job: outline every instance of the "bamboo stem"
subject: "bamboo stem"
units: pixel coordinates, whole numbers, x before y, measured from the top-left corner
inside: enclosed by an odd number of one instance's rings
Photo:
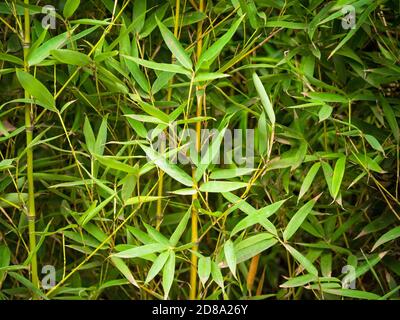
[[[190,299],[192,300],[196,299],[197,293],[197,269],[198,259],[196,254],[195,254],[198,250],[199,241],[198,236],[198,213],[196,207],[194,203],[197,199],[197,193],[192,196],[192,199],[191,230],[192,230],[191,236],[191,240],[194,245],[192,248],[193,251],[191,255],[190,283]],[[196,53],[197,57],[197,60],[199,60],[202,50],[202,26],[203,28],[202,21],[199,21],[197,27],[197,49]],[[201,122],[196,122],[196,150],[199,155],[201,146]],[[200,117],[202,112],[203,105],[203,101],[204,93],[200,94],[196,94],[197,98],[196,117]],[[204,11],[204,0],[199,0],[199,11],[202,12]],[[204,89],[198,85],[196,88],[197,93]],[[195,170],[193,170],[193,179],[195,175]],[[194,186],[197,188],[197,185]],[[193,183],[197,184],[196,182]]]
[[[36,241],[35,234],[35,220],[36,216],[35,209],[34,181],[33,174],[33,152],[32,147],[30,147],[33,137],[33,113],[31,104],[26,104],[25,109],[25,116],[27,159],[27,169],[28,191],[28,218],[29,240],[29,248],[31,255],[30,270],[32,283],[37,288],[39,288],[39,281],[37,269]],[[24,10],[24,42],[23,46],[24,54],[24,68],[26,72],[29,72],[29,67],[27,63],[27,56],[29,52],[30,42],[30,19],[29,10],[26,6]],[[29,93],[25,89],[25,99],[30,97]],[[29,5],[29,0],[24,0],[25,5]],[[37,298],[34,294],[33,299]]]

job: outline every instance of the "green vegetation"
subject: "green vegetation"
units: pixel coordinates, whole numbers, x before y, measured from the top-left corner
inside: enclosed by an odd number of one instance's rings
[[[55,15],[42,13],[47,1],[7,0],[0,3],[0,299],[399,299],[400,282],[400,157],[399,153],[400,79],[400,2],[392,0],[285,1],[281,0],[86,0],[54,0]],[[233,144],[234,152],[226,152],[227,137],[237,129]],[[248,148],[255,154],[237,162],[235,152],[244,155]]]

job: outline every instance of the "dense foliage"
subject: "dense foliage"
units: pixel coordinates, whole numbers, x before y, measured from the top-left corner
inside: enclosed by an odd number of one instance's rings
[[[395,299],[399,297],[400,265],[399,139],[400,93],[399,1],[392,0],[299,0],[161,0],[67,0],[51,1],[57,11],[42,12],[47,1],[5,0],[0,7],[0,299],[268,299]],[[242,143],[234,151],[244,155],[249,145],[255,154],[246,158],[255,165],[228,159],[234,155],[223,148],[228,133],[238,128]],[[245,130],[254,129],[254,146]],[[229,156],[218,162],[218,151]],[[191,140],[185,132],[195,133]]]

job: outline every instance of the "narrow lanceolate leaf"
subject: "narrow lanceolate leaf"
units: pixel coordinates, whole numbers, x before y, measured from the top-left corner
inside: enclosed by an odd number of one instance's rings
[[[80,0],[67,0],[67,1],[64,6],[63,13],[64,17],[67,19],[72,16],[77,9],[78,9],[80,2]]]
[[[381,152],[384,153],[383,147],[382,146],[379,142],[374,136],[367,134],[366,133],[365,138],[367,141],[371,146],[373,148],[376,150]]]
[[[130,249],[128,249],[112,255],[113,256],[121,258],[131,258],[142,257],[148,255],[152,253],[164,251],[164,250],[168,249],[168,247],[159,243],[152,243],[148,244]]]
[[[339,193],[341,185],[345,170],[346,158],[345,156],[341,156],[337,161],[333,172],[332,183],[332,195],[334,199],[336,199]]]
[[[282,205],[286,200],[281,200],[256,211],[255,213],[250,214],[246,217],[236,224],[231,233],[231,237],[237,233],[258,223],[266,226],[268,231],[272,233],[272,234],[276,234],[276,229],[268,219],[268,217],[275,213]]]
[[[234,169],[219,169],[212,172],[210,176],[210,179],[228,179],[241,176],[248,175],[254,171],[256,169],[252,168],[236,168]]]
[[[190,77],[191,77],[192,73],[183,67],[178,65],[174,64],[159,63],[129,56],[125,55],[120,55],[127,59],[135,62],[140,65],[144,66],[144,67],[156,70],[164,71],[172,73],[177,73],[184,74]]]
[[[391,130],[397,143],[399,143],[400,141],[400,131],[398,123],[392,106],[390,106],[386,99],[382,96],[380,96],[380,100],[384,115]]]
[[[163,278],[162,283],[164,291],[164,299],[167,299],[174,279],[175,271],[175,255],[174,251],[170,250],[169,252],[169,256],[167,261],[165,264],[163,271]]]
[[[211,273],[213,281],[221,288],[224,289],[224,282],[222,273],[218,264],[213,261],[212,260],[211,267]]]
[[[203,256],[199,258],[198,263],[198,273],[200,280],[201,281],[204,286],[205,284],[209,278],[211,271],[211,261],[210,257],[203,257]]]
[[[129,198],[125,201],[125,205],[133,205],[150,202],[156,201],[159,199],[163,198],[164,197],[156,196],[137,196],[135,197]]]
[[[400,226],[399,226],[392,229],[381,236],[374,245],[371,251],[374,251],[375,249],[383,244],[393,240],[399,237],[400,237]]]
[[[247,239],[241,241],[236,245],[235,250],[237,261],[238,264],[249,259],[264,251],[273,246],[278,242],[271,234],[267,233],[261,233],[256,235],[248,237]]]
[[[162,170],[175,180],[191,188],[193,184],[192,178],[184,171],[177,166],[168,162],[168,161],[165,157],[154,150],[141,144],[141,147],[145,152],[148,157]]]
[[[31,66],[36,65],[40,63],[47,58],[50,54],[52,50],[58,49],[65,45],[67,42],[67,40],[71,33],[74,29],[72,30],[64,33],[60,35],[54,37],[44,43],[40,46],[34,50],[30,51],[27,57],[27,61],[30,67]]]
[[[87,211],[80,217],[79,222],[80,225],[83,226],[87,223],[97,215],[98,215],[103,208],[115,197],[115,195],[111,195],[111,196],[102,202],[97,206],[93,207],[90,207],[88,211]]]
[[[218,129],[218,134],[213,138],[211,144],[206,146],[206,150],[203,156],[201,157],[200,162],[197,167],[195,174],[195,180],[198,181],[201,179],[204,173],[207,169],[209,166],[215,159],[219,154],[220,147],[226,131],[227,124],[226,124],[229,120],[231,118],[225,118],[221,124],[222,129]]]
[[[107,116],[105,116],[102,120],[97,136],[95,143],[95,153],[101,156],[103,155],[105,147],[105,145],[107,141]]]
[[[333,169],[331,167],[328,162],[322,161],[321,164],[326,182],[329,191],[331,196],[333,197],[332,184]]]
[[[254,84],[266,113],[272,125],[275,124],[276,119],[275,118],[275,114],[273,108],[273,107],[262,83],[260,79],[256,73],[253,73],[253,80]]]
[[[182,46],[171,31],[161,22],[159,21],[157,17],[156,16],[156,20],[158,25],[161,32],[161,34],[167,46],[170,50],[174,56],[182,65],[184,67],[188,69],[192,69],[192,62],[190,58],[187,54]]]
[[[153,264],[148,273],[146,278],[145,283],[147,283],[151,281],[161,270],[164,266],[169,256],[169,252],[167,251],[160,253],[160,255],[154,260]]]
[[[309,201],[298,210],[291,219],[288,224],[283,233],[283,237],[285,241],[288,241],[300,227],[311,211],[314,205],[320,196],[321,194]]]
[[[116,267],[121,273],[121,274],[125,276],[128,281],[135,286],[139,288],[139,286],[133,276],[132,273],[129,268],[125,263],[124,261],[117,257],[113,256],[112,255],[111,260]]]
[[[9,266],[11,257],[11,253],[8,247],[7,246],[2,244],[3,245],[0,245],[0,287],[2,283],[5,276],[5,270],[1,270],[3,268],[5,268]]]
[[[224,252],[226,261],[229,268],[234,276],[236,277],[236,267],[237,261],[234,246],[233,242],[231,240],[227,240],[224,246]]]
[[[381,297],[379,295],[369,292],[359,290],[351,289],[332,289],[326,288],[328,289],[323,289],[324,292],[340,296],[352,298],[370,300],[377,300]]]
[[[157,242],[163,245],[168,246],[169,246],[169,240],[163,235],[161,233],[151,226],[145,223],[144,224],[148,235]]]
[[[74,51],[75,50],[63,49],[56,49],[58,50],[53,50],[50,52],[53,57],[59,61],[66,64],[73,65],[82,66],[80,67],[87,65],[91,62],[91,59],[86,55],[80,52]]]
[[[229,75],[227,74],[216,72],[214,73],[200,73],[195,76],[194,81],[195,82],[212,81],[212,80],[224,78],[229,77]]]
[[[95,147],[96,141],[94,133],[89,120],[86,116],[85,119],[83,129],[83,131],[85,139],[86,145],[90,153],[95,153]]]
[[[318,162],[314,164],[313,165],[308,172],[302,183],[299,194],[297,202],[298,202],[309,189],[322,163]]]
[[[247,183],[239,182],[219,181],[210,181],[205,183],[204,183],[200,186],[199,190],[202,192],[209,192],[213,193],[226,192],[233,191],[242,188],[246,187],[248,185]]]
[[[183,233],[185,232],[191,213],[191,208],[190,206],[187,212],[186,212],[184,216],[180,221],[177,227],[171,236],[169,240],[171,246],[176,246]]]
[[[226,33],[205,51],[202,53],[196,65],[196,70],[203,68],[208,68],[215,60],[218,56],[222,50],[228,43],[233,36],[240,24],[243,18],[243,16],[237,20],[229,29]]]
[[[319,278],[312,274],[307,274],[305,275],[300,276],[293,278],[292,278],[280,285],[280,287],[285,288],[290,288],[302,286],[306,285],[308,283],[316,281]]]
[[[19,81],[22,87],[31,95],[40,102],[42,106],[43,106],[47,109],[52,111],[56,111],[55,106],[55,101],[53,96],[43,84],[29,73],[21,70],[17,69],[16,74]]]
[[[294,258],[295,260],[299,262],[301,266],[311,274],[315,276],[318,276],[318,271],[314,266],[307,258],[294,248],[287,244],[284,244],[285,247]]]
[[[103,156],[93,153],[93,157],[103,165],[108,168],[133,174],[137,174],[138,173],[138,169],[137,168],[121,162],[112,158],[112,157]]]

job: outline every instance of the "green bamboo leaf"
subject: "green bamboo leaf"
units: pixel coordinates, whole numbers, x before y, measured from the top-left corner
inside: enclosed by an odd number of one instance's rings
[[[298,202],[309,189],[321,165],[320,161],[313,164],[313,165],[308,172],[302,183],[299,194],[297,202]]]
[[[246,217],[236,224],[231,233],[231,237],[237,233],[241,231],[258,223],[260,224],[270,226],[266,229],[273,234],[276,234],[276,229],[268,219],[268,217],[275,213],[283,204],[287,200],[281,200],[256,211],[255,213],[250,214]]]
[[[376,242],[371,250],[372,251],[376,250],[375,249],[383,244],[393,240],[399,237],[400,237],[400,226],[399,226],[392,229],[381,236]]]
[[[348,103],[348,99],[345,97],[341,95],[335,93],[321,92],[308,92],[307,95],[308,96],[314,100],[321,101],[327,103]]]
[[[39,297],[43,299],[43,300],[47,300],[49,299],[41,290],[37,288],[37,286],[33,284],[33,283],[23,276],[18,273],[14,272],[10,272],[7,274],[13,278],[23,285],[25,287],[30,290]]]
[[[138,288],[140,288],[133,276],[133,275],[129,268],[122,259],[118,258],[119,257],[112,256],[110,259],[118,270],[120,271],[122,275],[124,275],[127,280],[132,284]]]
[[[291,219],[285,229],[283,233],[283,240],[288,241],[300,227],[303,223],[312,209],[321,194],[309,201],[298,210]]]
[[[318,276],[318,271],[309,260],[298,251],[294,248],[287,244],[284,244],[285,247],[294,258],[295,260],[299,262],[301,266],[311,274],[315,276]]]
[[[147,131],[143,123],[134,119],[127,117],[132,114],[133,114],[133,111],[126,106],[125,105],[121,105],[121,109],[126,117],[129,124],[134,130],[138,136],[142,138],[146,138],[147,136]]]
[[[162,170],[175,180],[189,187],[193,187],[193,182],[191,177],[184,171],[177,166],[168,162],[165,157],[160,154],[152,149],[141,144],[140,143],[141,148],[145,151],[146,155]]]
[[[86,116],[85,118],[83,129],[83,131],[85,139],[86,145],[90,153],[93,154],[95,153],[95,149],[96,141],[94,133],[89,120]]]
[[[62,47],[66,44],[68,39],[73,31],[77,28],[75,27],[69,31],[54,37],[50,39],[35,49],[30,51],[27,57],[27,61],[29,66],[33,66],[40,63],[48,57],[49,57],[52,50],[58,49]]]
[[[252,168],[236,168],[232,169],[219,169],[212,171],[211,176],[210,174],[210,179],[228,179],[246,175],[248,175],[254,171],[256,169]]]
[[[400,131],[398,123],[396,119],[396,117],[392,107],[389,104],[385,98],[381,95],[380,98],[381,105],[385,116],[391,130],[397,143],[399,143],[400,139]]]
[[[168,259],[163,269],[163,276],[162,283],[164,291],[164,299],[166,300],[168,297],[171,287],[172,286],[175,274],[175,255],[174,251],[170,250]]]
[[[211,261],[210,257],[205,257],[201,256],[198,261],[198,273],[200,280],[203,285],[203,287],[209,278],[211,271]]]
[[[374,136],[367,134],[366,133],[365,138],[367,141],[371,146],[373,148],[376,150],[381,152],[384,153],[384,151],[381,145],[377,139]]]
[[[1,246],[0,244],[0,288],[6,273],[6,271],[2,270],[1,269],[9,266],[11,257],[11,253],[8,247],[7,246],[2,244]]]
[[[227,32],[212,45],[205,51],[201,55],[196,65],[196,71],[203,68],[208,68],[215,60],[218,56],[222,50],[228,43],[233,36],[240,24],[244,17],[243,16],[237,20],[232,25]]]
[[[192,157],[195,164],[197,164],[197,168],[195,174],[195,180],[198,181],[202,178],[204,173],[210,165],[215,159],[219,154],[220,147],[225,134],[228,123],[231,117],[226,117],[221,123],[218,129],[218,133],[212,140],[211,144],[206,146],[206,150],[203,156],[200,160],[200,163],[198,163],[197,158]]]
[[[327,119],[331,116],[333,109],[332,107],[326,104],[324,104],[319,111],[318,115],[319,117],[319,121],[321,122]]]
[[[148,255],[152,253],[160,252],[165,250],[169,248],[159,243],[151,243],[145,245],[125,250],[118,253],[113,254],[112,256],[122,258],[133,258],[142,257]]]
[[[80,218],[78,224],[79,222],[79,225],[83,226],[96,216],[111,200],[115,198],[115,195],[112,195],[109,197],[98,205],[99,206],[90,207]]]
[[[17,77],[22,87],[31,95],[40,102],[42,106],[51,111],[56,111],[54,97],[42,83],[30,74],[27,72],[17,69],[16,72]]]
[[[170,121],[170,120],[169,116],[159,109],[155,107],[154,106],[142,101],[138,101],[140,106],[143,110],[144,111],[150,115],[155,117],[165,123],[169,123]]]
[[[287,21],[279,20],[281,21],[269,21],[264,25],[267,27],[271,27],[276,28],[276,27],[288,29],[300,29],[298,30],[304,29],[302,30],[306,29],[307,25],[308,24],[303,23],[299,23]]]
[[[153,227],[145,223],[143,223],[147,231],[147,234],[157,242],[165,246],[169,246],[170,244],[168,239]]]
[[[114,169],[114,170],[121,171],[132,174],[138,174],[138,168],[121,162],[117,160],[113,159],[113,157],[105,156],[103,156],[93,153],[93,157],[103,165],[107,167],[107,168]]]
[[[336,199],[339,193],[342,181],[344,175],[346,162],[346,158],[345,156],[341,156],[337,161],[333,172],[332,183],[332,195],[334,199]]]
[[[188,222],[191,215],[191,208],[189,208],[183,217],[180,221],[177,227],[171,236],[169,240],[170,245],[172,246],[176,246],[179,240],[183,234],[186,229],[187,225]]]
[[[211,267],[211,273],[213,281],[223,290],[224,290],[224,282],[222,274],[218,264],[213,261],[212,260]]]
[[[240,182],[220,181],[209,181],[207,182],[202,184],[199,189],[202,192],[212,192],[210,193],[228,192],[233,191],[242,188],[247,187],[247,183]]]
[[[136,33],[139,33],[142,29],[145,23],[146,19],[146,14],[147,0],[142,0],[140,1],[134,1],[133,6],[133,11],[132,20],[138,19],[137,23],[135,23],[135,27],[134,29]]]
[[[156,20],[158,25],[161,32],[161,34],[167,46],[175,57],[182,65],[184,67],[187,69],[191,70],[193,66],[192,67],[192,62],[190,58],[187,54],[182,46],[171,31],[161,22],[159,21],[157,17],[156,16]]]
[[[332,184],[333,170],[329,163],[322,161],[321,164],[323,171],[326,183],[331,196],[333,197]]]
[[[150,282],[161,270],[164,266],[166,262],[169,257],[169,253],[170,252],[166,251],[159,254],[159,255],[154,261],[147,275],[145,282],[146,284]]]
[[[266,113],[272,125],[274,125],[276,120],[274,110],[269,98],[262,83],[260,79],[256,73],[253,73],[253,81],[256,89],[263,105]]]
[[[202,73],[196,74],[195,79],[194,77],[194,82],[204,82],[224,78],[231,76],[227,74],[216,72],[214,73]]]
[[[360,299],[373,300],[377,300],[381,297],[378,295],[370,292],[360,291],[362,290],[348,289],[332,289],[327,288],[322,290],[327,293],[345,297]]]
[[[237,263],[240,263],[249,259],[257,255],[278,243],[278,240],[273,237],[270,233],[262,233],[255,235],[245,239],[236,244],[235,251],[237,259]]]
[[[317,281],[317,279],[319,278],[312,274],[305,274],[307,275],[303,275],[293,278],[291,278],[279,286],[282,288],[287,288],[300,287],[305,285],[311,282]]]
[[[23,66],[24,64],[23,60],[13,55],[8,54],[4,53],[0,53],[0,61],[6,61],[11,62],[18,65]]]
[[[237,262],[234,245],[232,241],[231,240],[227,240],[224,245],[224,252],[226,261],[229,268],[234,276],[236,277],[236,266]]]
[[[135,205],[137,204],[151,202],[156,201],[161,198],[163,198],[164,197],[154,196],[138,196],[130,198],[129,198],[125,201],[125,205]]]
[[[78,52],[73,50],[63,49],[58,49],[56,50],[51,50],[50,53],[54,58],[63,63],[71,65],[75,65],[83,67],[91,63],[91,59],[86,55],[80,52]]]
[[[151,69],[169,72],[170,73],[175,73],[184,74],[191,78],[192,74],[192,73],[183,67],[178,65],[174,64],[159,63],[129,56],[125,55],[120,55],[127,59],[133,61],[138,64]]]
[[[106,142],[107,142],[107,116],[104,116],[102,120],[97,136],[94,149],[96,154],[102,156],[103,156],[104,151]]]
[[[67,19],[71,17],[78,8],[80,4],[80,0],[67,0],[67,1],[64,6],[63,13],[64,17]]]

